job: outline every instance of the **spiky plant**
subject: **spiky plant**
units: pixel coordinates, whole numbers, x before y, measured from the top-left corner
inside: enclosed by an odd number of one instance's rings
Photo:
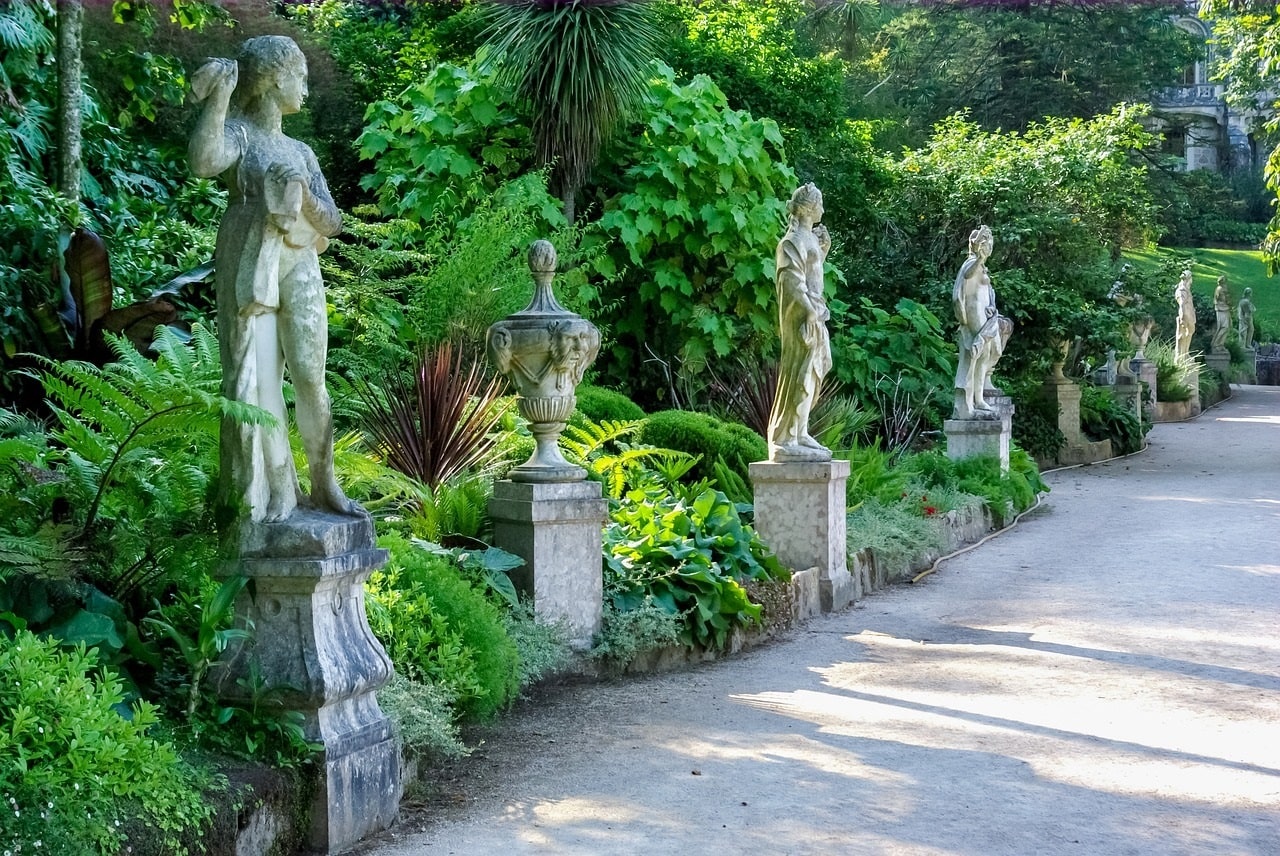
[[[494,71],[497,82],[511,89],[529,110],[536,157],[542,164],[553,164],[551,187],[562,199],[567,220],[574,220],[576,195],[586,181],[604,143],[644,94],[647,67],[654,57],[661,38],[648,0],[491,0],[486,15],[484,68]]]
[[[409,379],[397,369],[385,372],[378,386],[362,379],[352,384],[366,411],[366,432],[385,463],[433,489],[456,475],[482,464],[497,443],[494,431],[504,411],[502,379],[486,375],[482,363],[446,342],[432,350],[423,349]]]

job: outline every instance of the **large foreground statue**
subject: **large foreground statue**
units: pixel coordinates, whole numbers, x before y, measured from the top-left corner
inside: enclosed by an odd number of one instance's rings
[[[969,252],[956,277],[953,289],[953,308],[959,325],[958,338],[959,355],[955,383],[954,419],[995,418],[997,414],[985,400],[984,389],[989,384],[994,367],[1001,357],[1012,327],[1011,321],[999,315],[995,295],[986,266],[994,241],[991,229],[984,225],[971,232],[968,243]]]
[[[825,227],[818,224],[824,212],[822,196],[815,184],[807,183],[794,192],[788,204],[789,226],[776,250],[776,284],[779,307],[781,354],[777,389],[768,427],[770,461],[831,460],[831,453],[810,435],[808,429],[810,414],[825,376],[833,365],[826,322],[830,318],[824,292],[824,262],[830,247],[830,239]]]
[[[341,217],[310,147],[283,134],[281,116],[299,111],[307,93],[305,57],[287,36],[262,36],[245,40],[237,60],[211,59],[193,77],[194,94],[205,102],[189,147],[191,169],[199,177],[221,176],[229,190],[228,207],[219,228],[215,253],[218,318],[225,397],[259,406],[275,416],[275,426],[250,426],[225,419],[222,430],[220,502],[253,521],[285,520],[305,497],[300,488],[289,445],[282,376],[287,365],[296,398],[295,416],[310,468],[311,503],[321,509],[349,515],[359,510],[341,491],[334,476],[331,409],[324,381],[327,346],[326,303],[317,255],[341,226]]]

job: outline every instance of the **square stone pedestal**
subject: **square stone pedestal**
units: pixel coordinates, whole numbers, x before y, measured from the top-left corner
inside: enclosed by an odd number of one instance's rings
[[[1007,396],[988,394],[983,395],[997,414],[996,418],[980,419],[949,419],[944,421],[944,431],[947,441],[947,455],[952,460],[962,460],[974,457],[993,457],[999,460],[1002,471],[1008,472],[1010,463],[1011,429],[1014,407]]]
[[[809,462],[755,462],[749,466],[755,497],[755,530],[773,550],[782,564],[795,571],[817,567],[820,598],[823,610],[828,612],[843,609],[855,600],[859,593],[847,565],[846,483],[851,469],[848,461],[833,460]]]
[[[1216,370],[1224,376],[1229,375],[1230,365],[1230,354],[1226,351],[1219,352],[1210,352],[1204,356],[1205,365],[1209,368]]]
[[[1131,377],[1123,375],[1118,375],[1116,384],[1111,387],[1111,393],[1114,400],[1126,411],[1133,414],[1137,419],[1141,420],[1143,415],[1142,398],[1142,387],[1136,375]]]
[[[1135,358],[1130,363],[1131,367],[1139,382],[1142,389],[1140,398],[1143,414],[1147,421],[1156,422],[1156,403],[1158,396],[1157,386],[1158,368],[1153,361]]]
[[[396,817],[401,794],[399,746],[391,724],[378,705],[374,691],[389,682],[393,665],[367,624],[363,584],[370,574],[386,562],[387,551],[375,548],[373,524],[369,517],[349,517],[299,510],[279,524],[242,524],[239,534],[239,558],[222,564],[223,576],[242,574],[252,579],[236,603],[237,625],[251,628],[252,639],[229,647],[213,675],[221,697],[247,704],[255,700],[249,680],[256,670],[261,683],[257,693],[303,714],[306,738],[323,745],[316,763],[318,781],[310,813],[308,848],[323,854],[345,853],[364,837],[389,827]]]
[[[526,565],[511,572],[511,577],[518,589],[532,596],[536,616],[550,623],[563,622],[570,632],[570,643],[576,650],[587,650],[601,627],[603,586],[602,565],[602,532],[608,514],[600,483],[585,481],[554,483],[532,483],[498,480],[488,510],[493,521],[495,545],[525,559]]]
[[[1091,463],[1108,459],[1112,456],[1110,440],[1090,441],[1083,435],[1080,420],[1080,401],[1082,393],[1078,385],[1069,380],[1064,381],[1046,382],[1041,389],[1041,394],[1058,406],[1058,427],[1065,438],[1065,444],[1057,451],[1056,462],[1061,465],[1073,465]]]

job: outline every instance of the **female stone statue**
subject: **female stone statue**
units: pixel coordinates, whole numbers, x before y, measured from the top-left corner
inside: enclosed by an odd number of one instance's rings
[[[810,412],[832,361],[826,322],[830,316],[824,294],[823,265],[831,244],[826,228],[818,224],[823,214],[822,194],[811,182],[795,190],[788,204],[789,226],[776,250],[776,283],[779,307],[781,353],[778,385],[768,427],[770,461],[830,460],[832,454],[808,433]]]
[[[199,177],[221,176],[229,190],[228,205],[219,229],[215,253],[218,320],[225,397],[261,406],[275,417],[275,426],[248,426],[225,419],[222,427],[220,501],[233,513],[257,522],[286,519],[304,497],[298,481],[289,444],[282,375],[287,365],[296,398],[295,417],[309,464],[312,504],[325,510],[351,515],[360,511],[341,491],[334,476],[331,409],[324,381],[327,346],[326,304],[317,255],[341,226],[341,217],[310,147],[283,134],[281,116],[298,112],[307,94],[305,57],[287,36],[260,36],[244,42],[237,60],[212,59],[192,77],[196,98],[205,102],[189,147],[191,170]]]
[[[969,252],[956,277],[953,289],[953,308],[959,324],[958,342],[959,355],[955,384],[955,407],[953,419],[994,418],[997,414],[986,402],[983,390],[1003,352],[1012,325],[998,314],[994,292],[985,263],[993,250],[993,235],[989,227],[983,225],[969,235]]]
[[[1191,270],[1184,270],[1178,283],[1175,287],[1175,298],[1177,305],[1177,313],[1175,335],[1175,356],[1182,358],[1190,358],[1191,339],[1195,329],[1196,321],[1191,289],[1192,275]]]
[[[1219,276],[1217,282],[1214,294],[1215,324],[1210,350],[1214,353],[1225,353],[1227,336],[1231,326],[1230,298],[1225,276]]]
[[[1249,349],[1253,347],[1254,328],[1253,319],[1255,307],[1251,300],[1252,288],[1245,288],[1242,299],[1238,302],[1237,311],[1238,334],[1242,348]]]

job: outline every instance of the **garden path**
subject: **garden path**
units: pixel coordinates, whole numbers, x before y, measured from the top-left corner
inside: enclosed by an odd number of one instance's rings
[[[812,622],[780,643],[716,664],[609,685],[571,687],[516,711],[489,740],[453,805],[436,805],[361,851],[372,856],[451,854],[1022,854],[1275,854],[1280,852],[1280,611],[1280,388],[1242,387],[1231,400],[1191,423],[1156,425],[1149,450],[1135,457],[1051,474],[1048,502],[1010,532],[948,563],[924,582],[875,594],[850,611]]]

